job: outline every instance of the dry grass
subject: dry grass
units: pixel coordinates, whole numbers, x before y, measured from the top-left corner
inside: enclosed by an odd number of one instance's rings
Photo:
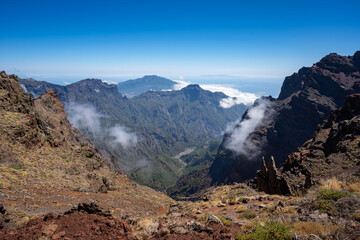
[[[306,235],[313,234],[317,235],[322,236],[326,235],[327,232],[325,226],[315,222],[298,222],[294,224],[293,225],[292,231],[297,234],[300,235]]]
[[[354,192],[360,194],[360,182],[354,182],[356,183],[352,183],[344,187],[347,191],[352,192]]]
[[[281,211],[283,213],[289,214],[293,214],[297,213],[297,212],[294,206],[286,206],[282,208]]]
[[[345,182],[341,181],[334,177],[333,178],[321,181],[320,184],[320,189],[326,189],[341,190],[345,190],[350,192],[354,192],[360,194],[360,181],[352,182],[353,183]]]
[[[246,211],[247,209],[247,207],[243,206],[239,206],[238,208],[237,206],[236,213],[242,213]]]
[[[343,183],[336,178],[335,177],[330,179],[324,180],[323,179],[320,183],[320,188],[331,189],[337,190],[341,190],[343,187]]]

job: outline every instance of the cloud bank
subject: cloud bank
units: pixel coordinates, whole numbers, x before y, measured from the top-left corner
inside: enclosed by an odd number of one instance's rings
[[[133,133],[123,126],[117,125],[109,127],[102,125],[101,118],[106,118],[107,116],[97,112],[95,108],[88,104],[81,104],[72,102],[72,103],[66,105],[65,107],[67,111],[68,117],[70,121],[76,128],[80,129],[84,129],[88,131],[92,134],[103,139],[105,141],[109,142],[110,146],[114,147],[120,144],[123,148],[127,148],[131,146],[135,146],[138,140],[138,139],[135,133]]]
[[[242,92],[229,86],[216,84],[200,84],[200,87],[206,90],[213,92],[221,92],[228,96],[227,98],[223,98],[219,103],[219,105],[223,108],[230,108],[238,104],[244,104],[249,106],[250,105],[258,98],[258,96],[252,93],[250,93]],[[175,90],[179,90],[187,86],[192,83],[190,83],[182,80],[173,80],[178,83],[174,85],[173,89]]]
[[[253,153],[256,148],[255,144],[248,138],[250,134],[254,131],[256,127],[264,121],[265,114],[268,109],[270,105],[270,101],[263,99],[259,99],[257,105],[248,109],[246,118],[241,121],[232,131],[230,136],[225,143],[225,147],[233,151],[238,155],[242,153],[247,154],[252,151]]]

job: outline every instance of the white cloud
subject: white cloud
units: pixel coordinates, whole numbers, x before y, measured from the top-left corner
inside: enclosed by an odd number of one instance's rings
[[[246,119],[244,119],[235,127],[230,136],[225,143],[225,147],[233,151],[237,154],[244,153],[248,153],[248,150],[254,150],[255,146],[248,138],[249,134],[253,132],[258,125],[262,123],[266,112],[269,106],[270,102],[267,100],[260,99],[258,105],[251,108],[249,108]]]
[[[123,146],[125,148],[136,145],[137,141],[138,141],[137,136],[133,133],[129,132],[125,127],[119,125],[115,125],[115,126],[110,128],[109,131],[109,135],[114,138],[114,139],[110,141],[114,144],[119,144]]]
[[[201,84],[200,87],[206,90],[213,92],[222,92],[226,95],[230,97],[226,98],[225,98],[220,101],[220,106],[224,108],[229,108],[235,105],[240,104],[250,105],[259,97],[252,93],[250,93],[242,92],[238,90],[228,86],[215,84]]]
[[[75,103],[71,103],[66,105],[69,120],[76,128],[81,129],[86,129],[94,134],[100,134],[101,132],[101,124],[100,119],[105,116],[101,114],[96,111],[96,109],[92,106],[87,104],[83,104]]]
[[[76,128],[81,129],[85,129],[100,138],[104,141],[108,140],[110,145],[113,147],[119,144],[125,148],[136,145],[138,140],[136,135],[129,130],[122,126],[116,125],[111,127],[101,126],[101,118],[106,118],[107,116],[97,112],[93,106],[87,104],[71,103],[65,106],[67,111],[68,117],[70,121]]]
[[[172,80],[178,83],[173,86],[173,90],[180,90],[185,87],[191,84],[192,83],[188,82],[181,80]]]
[[[118,82],[107,80],[103,80],[101,81],[110,85],[113,84],[117,85],[118,83]]]
[[[33,92],[29,92],[24,84],[20,84],[21,88],[22,87],[26,94],[31,94],[35,97],[33,98],[37,98],[40,96],[38,95]]]
[[[238,104],[240,104],[251,105],[258,97],[257,95],[252,93],[242,92],[236,89],[229,86],[217,84],[200,84],[200,87],[206,90],[213,92],[221,92],[228,96],[228,98],[223,98],[219,103],[221,107],[226,108],[230,108]],[[173,80],[178,83],[174,85],[173,89],[176,90],[180,90],[185,87],[192,83],[188,82],[187,82],[183,80]]]

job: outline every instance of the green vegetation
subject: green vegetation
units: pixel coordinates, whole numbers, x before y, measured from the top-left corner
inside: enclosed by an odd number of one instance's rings
[[[205,167],[212,163],[217,153],[218,148],[221,143],[221,139],[217,139],[212,141],[211,141],[207,144],[208,143],[201,144],[197,147],[195,151],[194,151],[189,154],[182,156],[181,159],[187,164],[183,172],[183,176],[194,171]]]
[[[12,166],[12,168],[18,170],[22,170],[27,169],[23,166]]]
[[[259,223],[256,223],[253,231],[249,234],[245,235],[237,234],[237,239],[240,240],[245,240],[249,239],[256,240],[290,240],[293,235],[290,231],[290,227],[280,223],[272,221],[268,221],[263,224],[263,225]]]
[[[61,155],[62,160],[63,159],[67,159],[67,156],[65,155]]]
[[[164,156],[160,156],[152,161],[147,161],[144,165],[137,169],[132,171],[131,175],[130,175],[132,179],[135,179],[141,184],[147,185],[155,189],[163,191],[167,189],[168,186],[174,184],[179,177],[178,175],[181,164],[178,160],[170,157]]]
[[[321,189],[316,198],[316,206],[319,210],[320,212],[325,213],[331,213],[335,211],[337,211],[336,210],[333,205],[333,203],[343,197],[347,196],[349,194],[345,192],[332,189]]]
[[[224,218],[225,217],[220,216],[219,218],[225,226],[230,226],[231,225],[231,221]]]
[[[168,190],[168,194],[174,197],[186,196],[188,192],[194,193],[204,183],[205,179],[203,177],[207,167],[209,167],[215,158],[218,148],[222,140],[218,139],[209,142],[198,145],[196,149],[192,152],[188,154],[181,157],[182,161],[183,161],[187,164],[183,171],[179,179],[177,180],[175,185],[171,186]]]
[[[347,196],[345,195],[349,195],[345,192],[331,189],[322,189],[317,196],[317,199],[322,200],[329,200],[336,201],[341,198]]]
[[[239,217],[241,218],[252,219],[257,217],[256,213],[252,211],[248,210],[246,211],[241,214],[240,215]]]
[[[322,200],[321,199],[317,200],[316,206],[319,210],[320,212],[325,213],[330,213],[335,211],[335,209],[330,201],[326,200]]]

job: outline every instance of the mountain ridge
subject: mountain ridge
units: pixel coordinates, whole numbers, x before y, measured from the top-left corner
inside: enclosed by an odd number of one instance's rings
[[[220,100],[228,96],[220,92],[214,93],[203,89],[196,85],[190,85],[178,91],[152,91],[141,94],[132,98],[128,98],[117,91],[116,85],[109,85],[99,80],[89,79],[66,86],[61,86],[36,82],[32,80],[19,80],[28,91],[39,95],[45,91],[50,90],[58,91],[58,96],[63,103],[68,114],[72,118],[69,109],[74,106],[71,102],[80,105],[71,112],[76,113],[78,109],[88,112],[98,117],[98,124],[102,129],[117,126],[123,126],[136,135],[138,140],[136,146],[125,148],[119,145],[114,146],[107,135],[112,131],[104,131],[92,132],[91,128],[78,126],[98,147],[105,150],[109,154],[120,160],[122,171],[128,172],[134,169],[136,173],[131,175],[143,184],[155,183],[151,179],[159,177],[152,170],[161,171],[160,177],[168,180],[160,180],[161,185],[150,186],[165,189],[164,184],[172,184],[178,177],[177,169],[181,168],[180,162],[171,158],[187,148],[219,137],[228,123],[237,120],[245,109],[245,105],[240,104],[228,109],[222,108],[219,104]],[[144,166],[146,170],[139,172],[139,166]],[[150,179],[146,176],[150,175]]]
[[[285,78],[279,98],[272,101],[272,108],[275,112],[269,123],[264,126],[258,126],[249,136],[247,141],[255,143],[259,151],[255,160],[251,161],[246,155],[242,154],[239,155],[226,148],[225,144],[231,135],[225,135],[223,143],[220,147],[216,158],[210,169],[210,174],[213,184],[228,182],[236,182],[245,180],[255,176],[256,170],[260,164],[262,155],[268,160],[273,155],[278,165],[284,163],[288,154],[297,150],[306,140],[310,138],[317,127],[328,115],[332,111],[342,106],[346,96],[355,93],[360,92],[360,67],[359,62],[360,50],[352,56],[346,57],[335,54],[329,54],[311,67],[300,68],[299,72]],[[227,167],[222,163],[227,160]],[[249,117],[244,114],[243,119]]]

